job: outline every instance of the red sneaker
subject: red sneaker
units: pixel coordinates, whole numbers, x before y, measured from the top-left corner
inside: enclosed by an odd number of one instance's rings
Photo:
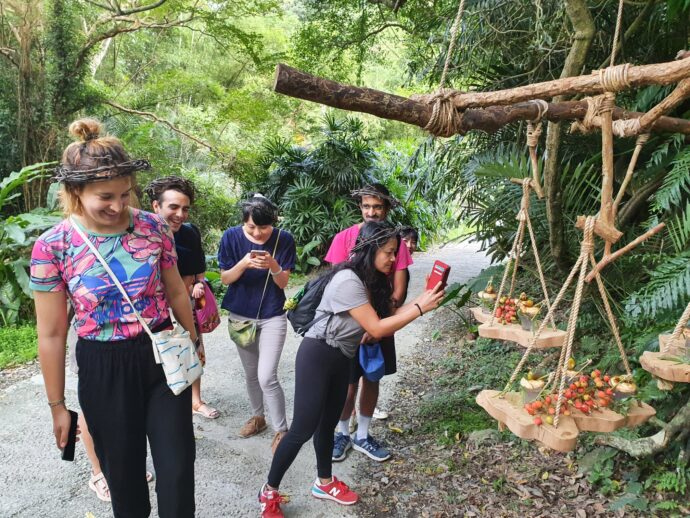
[[[259,500],[261,508],[261,518],[284,518],[284,515],[280,507],[280,504],[286,501],[282,495],[276,490],[268,490],[264,484],[259,494]]]
[[[355,492],[351,491],[345,483],[339,480],[334,475],[332,483],[321,485],[318,478],[317,478],[312,487],[312,495],[317,498],[322,499],[331,500],[343,505],[352,505],[356,503],[359,497]]]

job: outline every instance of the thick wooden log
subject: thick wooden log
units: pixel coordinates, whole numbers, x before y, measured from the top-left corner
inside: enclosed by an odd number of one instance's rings
[[[588,75],[570,77],[508,89],[490,92],[474,92],[462,93],[453,98],[454,105],[459,109],[504,105],[511,104],[532,99],[549,99],[558,95],[572,95],[576,94],[595,95],[604,93],[607,89],[603,86],[599,71],[595,71]],[[686,57],[677,61],[637,66],[630,66],[627,71],[627,81],[629,89],[652,85],[664,85],[676,83],[690,76],[690,58]]]
[[[278,93],[344,110],[366,113],[390,120],[395,120],[424,128],[429,122],[432,111],[432,106],[424,102],[395,95],[372,89],[343,84],[308,74],[283,64],[277,64],[274,90]],[[465,110],[462,115],[462,132],[474,130],[493,132],[512,122],[520,120],[535,120],[539,114],[539,106],[530,102],[523,102],[510,105]],[[553,121],[583,119],[587,110],[587,104],[584,100],[558,103],[549,103],[545,118]],[[690,120],[662,116],[654,122],[650,131],[665,133],[681,133],[690,135]],[[617,107],[612,114],[614,119],[638,118],[645,114],[637,112],[629,112]]]

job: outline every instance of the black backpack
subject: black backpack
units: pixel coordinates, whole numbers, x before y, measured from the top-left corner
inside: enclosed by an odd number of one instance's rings
[[[293,306],[287,311],[287,317],[293,328],[299,335],[303,336],[314,324],[330,315],[328,312],[315,319],[316,311],[320,303],[325,289],[332,277],[331,275],[325,274],[309,281],[297,294],[286,302],[287,307]]]

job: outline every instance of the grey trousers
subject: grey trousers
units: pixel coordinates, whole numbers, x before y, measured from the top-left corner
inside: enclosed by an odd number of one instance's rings
[[[284,393],[277,376],[278,366],[284,345],[287,331],[287,319],[285,314],[270,318],[257,320],[257,340],[246,348],[236,347],[245,372],[246,384],[253,415],[265,416],[264,405],[265,400],[270,422],[275,432],[284,431],[288,429],[286,414]],[[240,320],[249,320],[245,317],[230,312],[230,318]]]

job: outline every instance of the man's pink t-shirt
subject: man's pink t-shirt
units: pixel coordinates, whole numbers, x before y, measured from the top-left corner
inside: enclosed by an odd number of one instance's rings
[[[356,242],[360,229],[359,224],[356,224],[336,234],[326,255],[325,260],[332,264],[337,264],[348,260],[350,253]],[[404,270],[414,263],[405,243],[401,239],[399,249],[396,255],[394,266],[394,271]]]

